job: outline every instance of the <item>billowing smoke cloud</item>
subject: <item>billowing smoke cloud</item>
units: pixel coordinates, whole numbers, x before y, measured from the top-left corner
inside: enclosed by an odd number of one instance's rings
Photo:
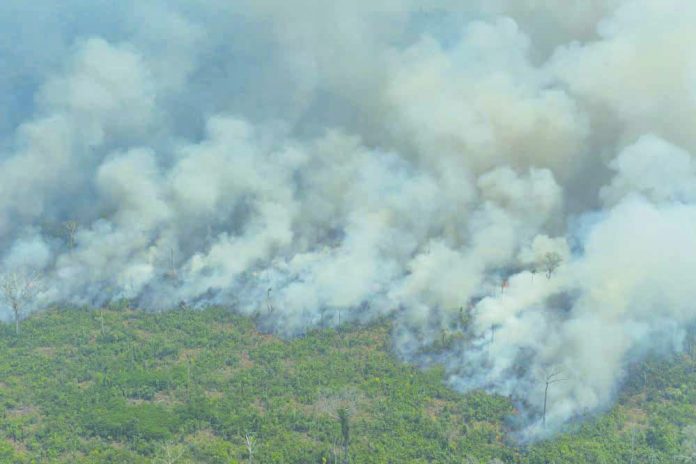
[[[510,396],[522,407],[520,437],[535,439],[577,417],[609,405],[629,364],[648,352],[680,350],[686,327],[696,319],[696,288],[689,282],[696,271],[696,56],[696,5],[685,0],[523,1],[472,2],[428,1],[221,1],[117,2],[74,0],[62,2],[9,0],[0,14],[0,98],[5,110],[0,120],[0,261],[3,272],[41,272],[43,282],[36,308],[52,303],[103,304],[123,297],[148,310],[223,304],[256,316],[261,327],[291,337],[313,328],[392,317],[396,352],[414,362],[445,362],[451,385],[460,390],[480,388]],[[551,392],[545,428],[540,425],[545,377],[556,374]]]

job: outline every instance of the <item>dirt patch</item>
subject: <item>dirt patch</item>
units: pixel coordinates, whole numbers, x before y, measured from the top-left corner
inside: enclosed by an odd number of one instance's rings
[[[254,363],[250,358],[248,353],[245,349],[240,355],[239,360],[239,367],[243,369],[248,369],[254,367]]]
[[[190,360],[195,360],[199,356],[202,351],[202,348],[184,348],[179,352],[178,361],[183,362]]]
[[[47,358],[54,358],[56,353],[56,349],[53,347],[38,347],[34,349],[34,353],[35,352],[40,355]]]
[[[86,381],[77,382],[77,385],[80,390],[85,390],[91,386],[92,386],[94,382],[91,380],[84,380]]]
[[[626,419],[623,428],[624,431],[629,431],[635,429],[643,429],[647,428],[648,424],[648,418],[647,413],[643,410],[636,407],[626,408],[624,412]]]
[[[362,392],[352,388],[347,388],[340,392],[323,395],[310,405],[303,408],[308,414],[318,416],[329,416],[334,417],[339,409],[345,408],[354,419],[364,419],[369,416],[370,406],[370,400],[367,399]]]
[[[7,442],[11,445],[15,452],[19,454],[23,454],[27,453],[28,449],[24,443],[20,441],[16,440],[12,438],[7,438]]]
[[[447,401],[439,399],[431,399],[425,407],[425,411],[429,418],[436,421],[438,417],[441,416],[447,405]]]
[[[128,405],[141,405],[146,403],[150,403],[151,401],[143,399],[137,398],[128,398],[127,397],[126,402]]]
[[[219,399],[223,397],[224,397],[224,393],[220,391],[214,391],[206,390],[204,393],[207,398],[212,399]]]
[[[31,415],[38,414],[38,410],[36,407],[29,405],[23,405],[7,410],[6,414],[11,417],[21,417]]]

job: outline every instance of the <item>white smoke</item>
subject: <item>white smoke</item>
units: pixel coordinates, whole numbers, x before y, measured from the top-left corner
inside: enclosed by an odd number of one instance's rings
[[[453,388],[483,388],[510,396],[526,410],[520,436],[536,439],[581,415],[607,407],[621,383],[626,366],[647,352],[679,350],[687,325],[696,321],[695,292],[689,280],[696,270],[696,141],[693,130],[696,119],[696,5],[684,0],[526,1],[469,2],[467,7],[448,1],[227,2],[215,0],[159,2],[50,2],[11,2],[0,15],[1,99],[8,109],[0,122],[0,258],[3,271],[41,271],[44,283],[38,303],[100,304],[126,297],[145,310],[220,303],[256,317],[262,327],[290,337],[313,328],[392,317],[396,352],[416,362],[444,362]],[[551,389],[545,428],[541,427],[544,376],[556,372],[560,380]]]

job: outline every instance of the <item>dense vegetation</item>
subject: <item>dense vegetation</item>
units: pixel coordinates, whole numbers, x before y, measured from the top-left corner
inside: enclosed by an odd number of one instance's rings
[[[631,371],[618,405],[597,419],[590,419],[552,440],[525,447],[511,441],[505,424],[516,411],[507,399],[478,392],[460,395],[445,387],[441,369],[422,371],[396,360],[390,353],[389,323],[316,331],[289,342],[256,331],[253,321],[218,308],[202,311],[180,310],[157,314],[130,310],[124,306],[101,310],[53,309],[24,320],[20,337],[10,325],[0,327],[0,401],[4,409],[0,429],[0,463],[237,463],[342,463],[346,448],[351,463],[651,463],[696,462],[696,408],[696,360],[691,356],[649,361]]]

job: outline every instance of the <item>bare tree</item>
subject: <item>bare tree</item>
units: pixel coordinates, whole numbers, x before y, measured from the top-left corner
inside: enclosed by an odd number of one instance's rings
[[[175,265],[174,254],[174,249],[170,247],[169,268],[165,273],[165,276],[168,278],[172,280],[176,280],[178,277],[178,273]]]
[[[70,220],[63,223],[63,226],[66,232],[68,243],[69,248],[72,249],[75,247],[75,238],[77,231],[79,227],[79,222],[72,220]]]
[[[349,457],[350,435],[350,413],[348,407],[340,407],[337,412],[341,428],[342,443],[343,451],[343,464],[349,464]]]
[[[560,255],[556,252],[549,252],[544,255],[542,263],[543,268],[545,271],[547,279],[550,279],[554,271],[561,265],[562,259]]]
[[[562,373],[561,371],[553,371],[546,374],[545,377],[545,386],[544,397],[543,410],[542,423],[545,428],[546,425],[546,419],[547,405],[549,386],[555,383],[567,380],[567,379],[559,377]]]
[[[696,425],[689,425],[682,430],[683,438],[681,445],[680,453],[676,458],[682,463],[690,463],[688,464],[696,463]]]
[[[504,293],[507,288],[509,288],[509,280],[508,278],[504,278],[501,283],[501,294],[505,294]]]
[[[186,451],[185,446],[171,442],[167,442],[162,445],[162,447],[160,451],[160,455],[153,461],[157,463],[168,464],[172,464],[181,463]]]
[[[343,408],[347,409],[349,415],[353,415],[357,413],[360,404],[365,400],[363,395],[360,391],[353,388],[347,388],[337,393],[331,393],[327,395],[322,395],[316,402],[314,406],[319,413],[330,416],[335,419],[338,419],[337,411]]]
[[[649,464],[659,464],[661,461],[656,451],[652,449],[650,449],[646,457],[646,462]]]
[[[495,341],[495,333],[499,325],[495,324],[491,324],[490,329],[490,337],[488,345],[488,353],[489,361],[491,358],[491,350]]]
[[[340,440],[336,439],[332,440],[332,445],[330,450],[331,456],[331,463],[334,464],[339,464],[340,457],[341,453]]]
[[[274,305],[273,307],[271,296],[272,288],[267,288],[266,302],[268,314],[272,314],[274,311]]]
[[[248,453],[248,463],[251,464],[253,463],[253,455],[255,447],[256,441],[255,437],[254,436],[249,434],[250,433],[246,433],[245,436],[245,443]]]
[[[359,391],[349,388],[337,394],[321,397],[317,402],[315,406],[319,411],[330,416],[339,422],[341,429],[341,437],[340,442],[343,456],[342,463],[346,464],[350,462],[350,456],[349,452],[350,444],[350,418],[357,413],[359,404],[363,401],[362,395]]]
[[[636,428],[634,425],[631,429],[631,433],[630,458],[629,464],[633,464],[635,463],[635,459],[636,437]]]
[[[11,272],[0,277],[0,292],[3,298],[13,311],[15,322],[16,335],[20,334],[20,319],[25,308],[37,294],[39,290],[39,281],[38,274],[25,274],[18,272]]]

